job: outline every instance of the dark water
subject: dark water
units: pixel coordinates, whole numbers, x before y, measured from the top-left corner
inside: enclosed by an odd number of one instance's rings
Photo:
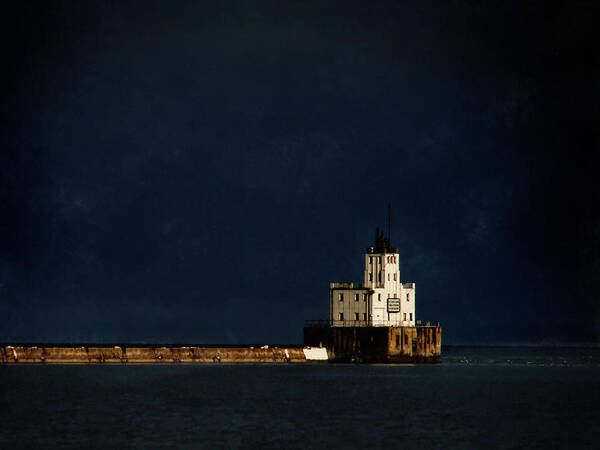
[[[600,349],[496,348],[455,348],[444,349],[444,364],[408,366],[306,365],[247,365],[47,366],[0,366],[1,391],[0,396],[0,448],[345,448],[600,448]]]

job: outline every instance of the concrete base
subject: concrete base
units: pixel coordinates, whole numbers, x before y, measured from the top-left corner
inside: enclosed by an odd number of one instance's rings
[[[441,327],[437,326],[403,327],[347,327],[305,326],[304,331],[304,345],[317,347],[318,346],[327,347],[330,361],[339,362],[391,363],[441,363]]]

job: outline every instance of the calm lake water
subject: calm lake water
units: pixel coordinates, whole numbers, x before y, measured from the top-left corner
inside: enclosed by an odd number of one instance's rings
[[[0,366],[1,391],[0,396],[0,449],[34,448],[277,448],[600,448],[600,349],[562,348],[478,348],[454,347],[444,349],[444,362],[440,365],[233,365],[55,366]]]

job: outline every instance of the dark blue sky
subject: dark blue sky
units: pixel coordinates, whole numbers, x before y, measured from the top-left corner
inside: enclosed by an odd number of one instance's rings
[[[328,317],[328,282],[362,280],[363,249],[372,243],[375,227],[385,225],[387,202],[392,202],[392,244],[400,248],[401,280],[417,282],[417,318],[442,320],[445,343],[575,343],[600,341],[600,309],[596,285],[600,277],[600,191],[597,166],[599,106],[598,6],[587,2],[378,2],[103,2],[24,2],[5,11],[2,30],[3,57],[0,138],[0,341],[99,341],[220,343],[301,342],[303,320]]]

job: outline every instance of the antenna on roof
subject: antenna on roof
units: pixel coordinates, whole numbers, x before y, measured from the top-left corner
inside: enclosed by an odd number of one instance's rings
[[[391,203],[392,202],[388,203],[388,240],[390,243],[391,246]]]

